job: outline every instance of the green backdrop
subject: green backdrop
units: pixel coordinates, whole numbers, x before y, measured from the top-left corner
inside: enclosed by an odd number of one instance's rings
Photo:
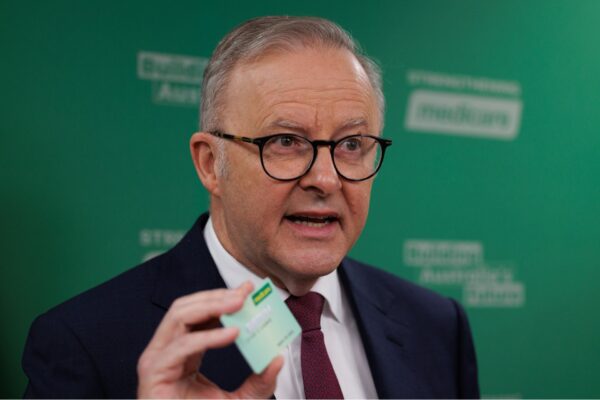
[[[307,1],[205,2],[127,1],[65,1],[37,2],[4,0],[0,2],[0,90],[1,268],[0,395],[20,397],[26,381],[19,361],[29,325],[36,315],[76,294],[99,283],[170,247],[207,206],[207,196],[195,175],[188,152],[188,138],[197,127],[197,91],[203,67],[221,36],[248,17],[271,14],[316,15],[330,18],[348,29],[383,67],[388,105],[384,135],[395,141],[376,180],[369,222],[351,255],[462,301],[471,319],[479,359],[482,394],[488,397],[599,397],[600,322],[598,317],[600,266],[600,1]]]

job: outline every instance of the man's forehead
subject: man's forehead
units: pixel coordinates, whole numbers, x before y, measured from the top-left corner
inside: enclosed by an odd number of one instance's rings
[[[294,50],[271,51],[248,62],[240,62],[234,69],[243,74],[252,73],[253,71],[264,70],[277,73],[277,75],[289,79],[311,77],[314,82],[324,87],[330,86],[328,76],[344,78],[358,81],[370,85],[369,79],[365,70],[356,57],[349,50],[324,47],[305,47]],[[255,77],[255,79],[273,79],[273,75]],[[313,71],[319,71],[320,75],[314,75]],[[300,65],[300,68],[294,68]]]
[[[238,61],[232,71],[229,84],[233,84],[250,81],[259,86],[270,86],[270,90],[287,89],[293,86],[295,81],[301,85],[309,85],[315,88],[324,90],[336,88],[340,80],[354,81],[365,86],[364,89],[372,88],[366,72],[356,57],[350,51],[341,48],[323,47],[300,47],[292,49],[271,50],[251,59]],[[281,87],[282,82],[288,84],[285,88]]]
[[[374,91],[364,70],[353,54],[343,49],[317,49],[307,48],[292,52],[286,51],[272,54],[252,62],[236,66],[232,74],[228,89],[228,101],[238,115],[252,113],[255,119],[253,129],[269,128],[286,128],[301,131],[318,128],[325,121],[332,129],[346,129],[354,127],[372,125],[371,131],[377,129],[377,106]]]

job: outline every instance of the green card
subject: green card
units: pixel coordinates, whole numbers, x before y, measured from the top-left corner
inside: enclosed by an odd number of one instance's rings
[[[223,326],[228,327],[234,326],[239,328],[240,333],[236,341],[238,348],[252,369],[254,373],[261,373],[276,356],[295,338],[301,333],[301,328],[285,303],[275,291],[275,288],[270,278],[265,278],[257,287],[255,291],[248,296],[241,310],[233,314],[222,315],[220,319]]]

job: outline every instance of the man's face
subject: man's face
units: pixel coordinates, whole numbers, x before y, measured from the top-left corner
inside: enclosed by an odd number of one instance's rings
[[[316,279],[334,270],[359,237],[367,218],[372,181],[351,182],[337,176],[328,147],[320,147],[314,164],[308,174],[295,181],[281,182],[267,176],[261,166],[258,147],[249,143],[226,142],[227,173],[218,178],[217,190],[212,192],[212,213],[216,231],[225,248],[240,262],[261,276],[269,276],[295,294],[300,294],[310,288]],[[237,66],[233,71],[226,95],[221,130],[236,135],[256,137],[285,132],[298,134],[313,140],[336,140],[348,135],[360,133],[378,134],[380,127],[377,105],[374,94],[364,70],[352,54],[344,50],[317,48],[268,55],[254,63]]]

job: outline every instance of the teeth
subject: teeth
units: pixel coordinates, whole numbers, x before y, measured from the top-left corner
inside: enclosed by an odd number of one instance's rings
[[[294,220],[293,223],[304,225],[310,227],[315,227],[320,228],[318,227],[323,227],[330,223],[330,221],[329,220],[325,220],[322,222],[315,222],[303,220]]]

